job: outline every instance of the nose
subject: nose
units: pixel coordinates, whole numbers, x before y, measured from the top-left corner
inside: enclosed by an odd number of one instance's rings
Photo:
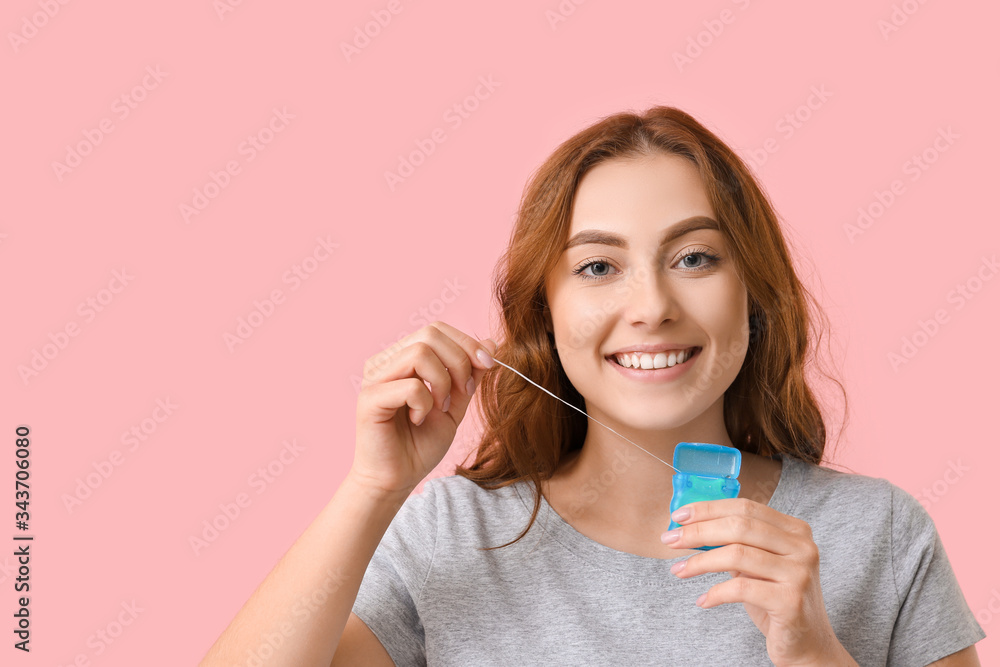
[[[625,294],[620,297],[624,307],[624,317],[632,325],[645,325],[651,329],[657,329],[665,320],[677,318],[678,305],[675,285],[671,284],[669,276],[662,272],[652,270],[644,266],[631,275],[625,287]]]

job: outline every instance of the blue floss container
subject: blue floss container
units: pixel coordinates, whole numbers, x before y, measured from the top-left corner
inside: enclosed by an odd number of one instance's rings
[[[676,445],[672,465],[679,471],[672,476],[673,492],[670,508],[671,515],[679,507],[695,502],[737,497],[740,487],[738,477],[741,465],[741,452],[738,448],[706,443],[681,442]],[[718,546],[692,547],[704,551],[718,548]],[[671,520],[669,529],[677,528],[681,525]]]

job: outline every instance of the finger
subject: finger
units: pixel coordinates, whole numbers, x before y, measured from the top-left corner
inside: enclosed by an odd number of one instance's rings
[[[455,341],[461,351],[463,364],[469,368],[457,374],[453,381],[453,404],[458,406],[456,413],[458,419],[462,419],[484,377],[495,364],[493,358],[498,345],[491,339],[481,339],[477,337],[468,336],[462,332],[444,323],[438,323],[449,332],[448,336],[461,336],[461,341]]]
[[[438,321],[430,325],[445,333],[455,344],[466,352],[468,358],[471,362],[471,366],[484,371],[493,366],[492,357],[496,349],[496,343],[490,339],[481,341],[446,323]],[[480,349],[489,357],[485,363],[477,354]]]
[[[682,525],[688,525],[696,522],[733,515],[748,517],[771,524],[786,532],[801,534],[808,532],[809,528],[807,523],[799,519],[780,512],[765,504],[743,497],[701,501],[686,504],[683,508],[689,510],[689,516],[676,522]]]
[[[452,380],[450,374],[433,346],[426,342],[417,340],[401,350],[386,367],[374,373],[374,382],[381,384],[391,383],[397,380],[412,378],[416,378],[429,384],[434,406],[443,411],[451,406],[445,403],[450,394]]]
[[[462,418],[487,368],[493,365],[493,356],[486,342],[481,342],[445,322],[435,322],[429,327],[431,336],[441,341],[440,355],[451,376],[452,405],[458,406],[456,413]],[[483,358],[480,358],[479,352],[483,352]]]
[[[706,609],[722,604],[739,602],[754,605],[770,613],[777,613],[787,594],[787,587],[783,584],[745,577],[737,577],[712,586],[705,594],[705,598],[699,606]]]
[[[376,384],[360,394],[358,401],[358,415],[370,414],[376,423],[392,421],[401,407],[409,406],[409,419],[415,424],[419,425],[433,408],[434,398],[420,378],[405,378],[397,381]]]
[[[787,581],[788,564],[786,559],[771,552],[741,544],[729,544],[707,552],[696,554],[683,561],[685,567],[676,569],[676,565],[670,569],[679,578],[686,579],[710,572],[729,571],[733,578],[740,576],[779,582]]]
[[[418,341],[426,342],[432,346],[451,377],[450,393],[454,402],[461,405],[461,413],[467,405],[466,398],[471,397],[482,376],[492,364],[492,352],[489,346],[491,342],[494,349],[496,345],[493,341],[481,342],[446,323],[437,321],[401,339],[398,344],[404,349]],[[486,361],[482,360],[477,354],[478,350],[484,353]],[[471,388],[469,384],[470,378],[472,382]]]
[[[670,532],[679,531],[679,536],[676,540],[667,542],[671,549],[688,549],[701,546],[714,546],[740,544],[759,548],[775,554],[787,556],[801,551],[801,537],[785,531],[770,523],[743,515],[731,514],[719,518],[702,520],[694,523],[688,523]]]

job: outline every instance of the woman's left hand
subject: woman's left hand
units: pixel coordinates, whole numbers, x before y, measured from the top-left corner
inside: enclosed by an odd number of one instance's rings
[[[765,636],[768,655],[776,667],[811,665],[856,664],[838,640],[827,616],[821,589],[819,572],[820,554],[808,523],[746,497],[690,503],[671,515],[682,527],[665,533],[663,537],[679,531],[680,538],[664,542],[674,549],[722,545],[718,548],[694,555],[674,565],[670,570],[678,577],[687,578],[710,572],[728,571],[733,578],[710,588],[696,603],[703,608],[740,601],[756,626]],[[677,515],[685,509],[691,511],[688,517],[678,521]]]

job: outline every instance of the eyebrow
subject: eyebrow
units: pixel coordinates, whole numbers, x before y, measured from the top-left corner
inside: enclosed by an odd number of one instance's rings
[[[627,240],[623,237],[611,232],[591,229],[582,231],[573,236],[565,246],[564,251],[579,245],[590,244],[599,244],[613,246],[627,249],[629,244]],[[708,229],[719,230],[719,223],[714,219],[704,216],[695,216],[680,221],[667,230],[660,242],[661,247],[691,232],[702,229]]]

